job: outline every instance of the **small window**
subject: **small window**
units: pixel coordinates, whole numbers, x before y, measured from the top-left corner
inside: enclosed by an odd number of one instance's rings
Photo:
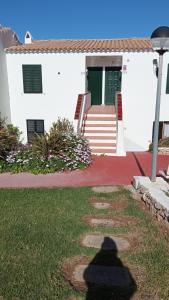
[[[169,121],[160,121],[159,124],[159,131],[158,140],[169,137]],[[153,121],[153,126],[152,139],[153,141],[154,127],[154,123]]]
[[[169,63],[168,65],[167,76],[166,89],[166,94],[169,94]]]
[[[158,140],[160,140],[162,138],[163,134],[163,123],[161,120],[159,123],[159,129]],[[154,130],[154,126],[155,122],[153,122],[153,126],[152,135],[152,139],[153,141]]]
[[[42,93],[42,70],[41,65],[22,65],[23,81],[23,87],[24,93]]]
[[[45,134],[44,133],[44,120],[27,120],[27,135],[28,143],[31,143],[32,139],[34,138],[36,134],[41,135]]]
[[[168,138],[169,136],[169,121],[165,121],[163,124],[163,138]]]

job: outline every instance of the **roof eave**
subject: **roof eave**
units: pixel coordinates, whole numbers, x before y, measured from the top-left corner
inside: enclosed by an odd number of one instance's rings
[[[147,48],[133,49],[96,49],[81,49],[75,50],[69,49],[71,50],[59,49],[35,49],[29,50],[23,49],[15,49],[6,48],[5,51],[7,53],[13,54],[26,53],[24,54],[33,53],[95,53],[95,52],[99,53],[103,53],[108,52],[106,53],[117,52],[153,52],[155,51],[151,48]]]

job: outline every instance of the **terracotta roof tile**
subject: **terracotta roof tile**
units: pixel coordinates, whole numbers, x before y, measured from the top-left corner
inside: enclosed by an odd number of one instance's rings
[[[95,40],[39,40],[35,40],[30,44],[22,44],[17,46],[11,47],[5,50],[10,53],[31,52],[91,52],[101,52],[108,51],[106,52],[117,51],[152,51],[150,40],[146,38],[131,38],[127,39]]]
[[[0,27],[0,34],[2,32],[3,33],[7,33],[5,32],[11,31],[11,29],[6,27]]]

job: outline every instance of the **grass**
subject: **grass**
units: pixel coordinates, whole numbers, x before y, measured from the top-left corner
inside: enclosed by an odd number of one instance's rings
[[[129,192],[123,189],[121,191],[108,194],[96,194],[92,192],[90,188],[65,188],[63,189],[42,189],[0,190],[0,210],[1,214],[0,223],[0,295],[6,300],[15,298],[24,300],[31,299],[44,300],[49,299],[68,300],[71,296],[84,297],[83,293],[76,292],[63,277],[61,270],[62,263],[66,258],[78,255],[85,255],[93,257],[97,254],[97,250],[83,247],[79,244],[80,236],[88,232],[125,233],[135,232],[142,241],[137,249],[118,254],[121,260],[126,260],[130,263],[144,269],[146,274],[146,280],[138,286],[139,295],[142,295],[140,299],[169,299],[169,250],[168,243],[169,239],[166,235],[162,234],[157,224],[149,214],[140,208],[138,201],[134,200]],[[138,218],[138,224],[133,226],[112,229],[96,228],[92,228],[80,219],[85,215],[123,215],[134,216]],[[125,197],[128,205],[123,211],[100,211],[94,208],[90,205],[89,200],[92,196],[105,197],[107,200],[116,201],[116,197]]]

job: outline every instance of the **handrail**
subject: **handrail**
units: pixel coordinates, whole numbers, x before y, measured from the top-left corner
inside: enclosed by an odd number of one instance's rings
[[[117,135],[116,152],[117,156],[125,156],[126,154],[125,148],[124,145],[124,135],[123,118],[122,100],[122,94],[121,92],[117,92],[116,95],[115,105],[116,105],[117,124]]]
[[[117,120],[118,121],[122,121],[123,117],[122,106],[122,96],[121,92],[116,92],[116,100],[115,102],[116,106]]]
[[[90,92],[86,92],[88,93],[80,94],[82,97],[81,105],[80,110],[78,122],[77,127],[77,133],[80,134],[83,132],[84,123],[85,117],[85,115],[87,111],[91,105],[91,94]]]

